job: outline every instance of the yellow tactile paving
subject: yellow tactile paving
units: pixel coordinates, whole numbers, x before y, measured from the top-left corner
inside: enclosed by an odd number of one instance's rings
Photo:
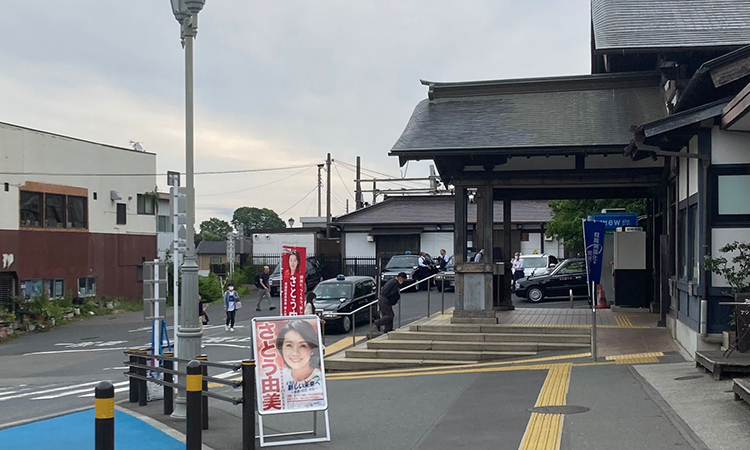
[[[562,414],[554,414],[532,413],[520,446],[518,450],[559,450],[564,418]],[[570,379],[571,372],[573,365],[569,363],[551,365],[535,406],[560,406],[565,405]]]
[[[640,364],[657,363],[659,362],[658,358],[664,356],[663,352],[651,352],[645,353],[623,355],[607,356],[605,359],[609,361],[615,361],[616,364]]]

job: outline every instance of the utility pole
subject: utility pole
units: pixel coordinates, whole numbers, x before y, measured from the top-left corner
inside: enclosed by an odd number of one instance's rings
[[[346,204],[345,213],[348,214],[349,212],[349,199],[346,199]]]
[[[355,209],[358,210],[364,207],[363,202],[361,184],[360,180],[361,178],[361,160],[360,156],[357,156],[356,161],[356,178]]]
[[[323,164],[318,164],[318,217],[322,217],[322,174],[321,172],[324,166]]]
[[[373,183],[372,198],[372,205],[375,205],[377,200],[377,195],[376,182],[373,178],[372,183]]]
[[[326,214],[326,238],[331,238],[330,221],[331,223],[331,159],[331,155],[332,154],[328,153],[326,162],[327,184]]]

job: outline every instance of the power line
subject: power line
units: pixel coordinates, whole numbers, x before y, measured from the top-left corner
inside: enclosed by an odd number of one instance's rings
[[[351,196],[352,200],[354,200],[354,197],[352,193],[347,190],[346,184],[343,179],[338,168],[338,164],[336,163],[334,163],[334,167],[341,181],[343,186],[348,194]]]
[[[197,197],[201,197],[216,196],[233,194],[252,190],[264,187],[283,181],[301,174],[313,167],[311,166],[307,168],[288,176],[263,184],[240,190],[220,193],[204,194],[197,195]]]
[[[291,206],[282,212],[277,215],[281,216],[283,215],[287,212],[296,206],[300,203],[306,198],[318,189],[317,185],[303,197]]]
[[[28,176],[32,175],[37,176],[65,176],[88,177],[154,177],[167,175],[164,173],[77,173],[59,173],[37,172],[0,172],[0,175]],[[318,165],[301,165],[284,167],[255,169],[245,169],[222,171],[217,171],[195,172],[194,175],[217,175],[236,174],[262,172],[289,170],[301,168],[310,168]],[[186,173],[180,172],[184,175]]]

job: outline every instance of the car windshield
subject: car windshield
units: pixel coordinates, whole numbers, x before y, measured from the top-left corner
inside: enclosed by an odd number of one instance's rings
[[[544,257],[523,257],[522,255],[521,259],[523,260],[523,267],[526,269],[534,269],[547,267],[546,266],[547,259]]]
[[[324,299],[332,299],[351,298],[352,294],[352,283],[322,283],[317,285],[313,292],[316,294],[317,299],[323,300]]]
[[[275,276],[280,275],[281,271],[281,263],[280,263],[278,264],[277,264],[274,270],[271,275],[271,276]]]
[[[418,265],[418,255],[404,255],[402,256],[395,256],[391,258],[386,267],[387,270],[393,269],[397,269],[412,268]]]

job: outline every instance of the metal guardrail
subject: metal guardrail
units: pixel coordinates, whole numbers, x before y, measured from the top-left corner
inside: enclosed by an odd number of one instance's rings
[[[337,317],[352,316],[351,320],[352,326],[352,345],[356,345],[356,314],[366,308],[369,308],[369,326],[372,327],[373,319],[372,306],[378,303],[378,298],[350,312],[328,312],[324,313],[323,318],[328,317]],[[399,291],[400,293],[412,288],[424,282],[428,282],[439,275],[441,273],[437,273],[420,280],[407,286],[402,287]],[[444,313],[445,309],[445,280],[443,277],[442,284],[442,300],[441,313]],[[430,295],[431,291],[428,283],[427,296],[427,316],[430,316]],[[398,328],[401,328],[401,301],[398,304]],[[352,300],[355,301],[367,297],[366,295]],[[379,286],[378,288],[378,297],[379,295]]]

